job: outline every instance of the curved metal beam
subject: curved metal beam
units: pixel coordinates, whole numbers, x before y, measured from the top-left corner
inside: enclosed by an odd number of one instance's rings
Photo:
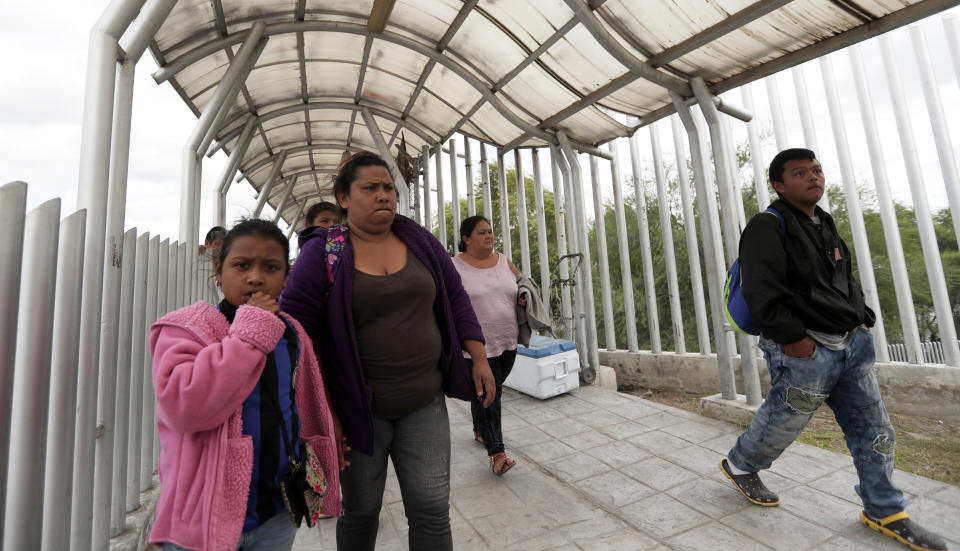
[[[246,170],[243,170],[241,176],[237,177],[236,182],[246,178],[246,174],[255,172],[264,166],[268,165],[282,151],[287,151],[288,156],[292,154],[308,151],[321,150],[331,150],[335,151],[350,150],[358,150],[362,148],[348,146],[338,143],[316,143],[308,145],[297,145],[303,142],[300,142],[273,146],[278,153],[273,155],[267,155],[255,161],[253,165]]]

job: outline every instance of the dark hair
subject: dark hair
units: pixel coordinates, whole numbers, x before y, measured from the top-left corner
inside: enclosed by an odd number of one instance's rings
[[[793,160],[816,160],[815,154],[812,150],[801,148],[790,148],[782,151],[775,155],[770,164],[768,176],[771,183],[775,182],[779,182],[783,183],[783,175],[786,163]]]
[[[314,221],[322,212],[330,212],[340,216],[341,212],[340,208],[331,202],[323,201],[314,204],[307,210],[306,217],[306,221],[307,225],[315,225]]]
[[[466,252],[466,245],[462,238],[471,236],[477,225],[481,221],[485,222],[492,227],[489,220],[483,216],[479,215],[475,215],[462,220],[459,231],[460,237],[457,248],[461,252]]]
[[[206,234],[204,242],[209,243],[214,241],[219,238],[221,239],[227,234],[227,230],[221,226],[214,226]]]
[[[339,199],[337,196],[340,192],[349,196],[351,185],[356,179],[356,175],[357,169],[364,167],[379,166],[389,169],[388,165],[381,157],[374,153],[366,151],[360,151],[347,158],[341,165],[334,179],[333,188],[335,201],[342,212],[346,214],[346,209],[339,205]]]
[[[289,241],[279,227],[271,221],[257,218],[246,218],[241,220],[227,232],[220,249],[217,261],[217,272],[222,271],[223,264],[235,239],[245,236],[252,236],[275,241],[280,244],[283,250],[286,271],[289,272],[290,265],[289,256]]]

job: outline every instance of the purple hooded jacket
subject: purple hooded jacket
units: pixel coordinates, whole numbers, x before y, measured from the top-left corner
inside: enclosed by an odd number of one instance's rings
[[[333,403],[351,447],[368,455],[372,453],[373,435],[372,391],[364,376],[357,347],[352,305],[354,270],[353,252],[347,232],[346,245],[340,254],[339,266],[334,269],[334,284],[329,285],[326,264],[327,229],[320,227],[309,227],[299,236],[300,254],[291,271],[281,297],[281,308],[302,324],[316,347]],[[469,401],[474,397],[472,378],[462,352],[461,342],[467,340],[484,341],[482,331],[460,277],[444,247],[432,234],[411,219],[397,214],[391,228],[393,232],[423,264],[430,272],[438,289],[434,309],[443,340],[440,362],[445,395]]]

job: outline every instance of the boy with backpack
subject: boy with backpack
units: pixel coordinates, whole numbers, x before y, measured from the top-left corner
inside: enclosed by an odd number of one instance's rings
[[[896,437],[880,395],[874,365],[874,341],[869,329],[875,322],[875,313],[865,305],[863,293],[852,272],[850,255],[829,214],[816,206],[824,192],[825,177],[813,151],[805,149],[788,149],[777,154],[770,164],[769,178],[780,199],[770,205],[777,213],[763,212],[753,217],[741,235],[739,255],[742,292],[752,319],[761,332],[760,342],[771,377],[771,388],[751,423],[719,465],[723,473],[750,502],[763,506],[778,506],[780,498],[763,484],[757,473],[765,469],[796,439],[819,406],[825,402],[831,407],[853,458],[860,482],[855,488],[863,503],[862,523],[917,550],[947,550],[943,539],[912,522],[906,512],[904,494],[892,481]]]

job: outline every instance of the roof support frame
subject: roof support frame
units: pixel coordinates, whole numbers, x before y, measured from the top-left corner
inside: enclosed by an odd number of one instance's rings
[[[287,155],[309,151],[327,150],[332,151],[340,151],[344,150],[343,144],[333,143],[316,143],[308,145],[296,145],[300,142],[289,144],[277,145],[277,148],[282,151],[287,151]],[[269,155],[255,161],[254,164],[243,172],[247,173],[255,172],[272,161],[277,155]],[[237,177],[237,181],[243,180],[246,176],[242,175]],[[347,150],[356,149],[360,148],[348,147]]]
[[[409,198],[408,189],[408,184],[404,179],[395,162],[384,139],[379,127],[370,111],[368,107],[361,107],[360,113],[371,136],[376,145],[381,157],[387,164],[389,170],[394,180],[394,185],[399,187],[399,210],[403,213],[407,212],[407,203]]]

